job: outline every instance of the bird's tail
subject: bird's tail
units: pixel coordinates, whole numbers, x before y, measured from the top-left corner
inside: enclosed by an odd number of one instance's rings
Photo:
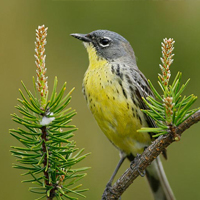
[[[158,156],[146,170],[146,175],[148,182],[150,186],[155,200],[175,200],[174,194],[173,193],[171,189],[166,176],[161,162],[159,157]]]

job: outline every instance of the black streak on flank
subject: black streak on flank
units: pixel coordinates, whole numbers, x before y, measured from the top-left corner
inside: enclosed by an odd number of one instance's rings
[[[126,74],[125,76],[127,81],[131,86],[133,83],[128,75]]]
[[[127,95],[122,85],[122,83],[123,82],[119,81],[118,82],[122,89],[123,94],[127,100]]]
[[[120,66],[121,65],[117,64],[116,75],[119,76],[123,81],[123,75],[124,74],[120,73]]]
[[[135,112],[133,106],[132,109],[133,116],[135,119]]]
[[[141,86],[144,91],[148,94],[149,94],[149,90],[148,90],[147,86],[143,85]]]
[[[139,117],[140,123],[142,126],[142,121],[140,116]]]
[[[129,86],[129,88],[131,91],[132,93],[134,90],[132,86],[131,86]]]
[[[84,97],[85,95],[85,87],[83,85],[82,90]]]
[[[122,87],[123,94],[127,100],[127,95],[124,89]]]
[[[120,73],[120,65],[118,63],[117,65],[116,73],[119,77]]]
[[[136,91],[136,98],[138,102],[140,109],[141,109],[145,108],[143,104],[143,100],[140,93],[138,89]]]
[[[111,71],[114,75],[114,66],[112,64],[111,69]]]
[[[129,103],[127,103],[127,107],[129,110]]]
[[[132,94],[131,99],[133,103],[133,104],[137,106],[136,103],[134,96]]]
[[[85,87],[83,85],[82,90],[83,94],[86,100],[87,103],[88,98],[87,100],[87,96],[85,91]]]

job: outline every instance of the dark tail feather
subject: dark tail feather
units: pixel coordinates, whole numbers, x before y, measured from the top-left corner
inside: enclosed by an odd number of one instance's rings
[[[157,157],[157,159],[153,161],[151,165],[146,169],[146,176],[150,186],[155,200],[175,200],[174,194],[173,193],[171,189],[166,176],[161,162],[159,157]]]

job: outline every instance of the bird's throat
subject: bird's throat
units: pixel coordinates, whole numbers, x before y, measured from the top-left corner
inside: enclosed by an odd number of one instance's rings
[[[106,63],[107,64],[108,61],[102,57],[98,55],[94,46],[95,45],[93,45],[90,43],[84,43],[84,45],[86,48],[88,53],[89,59],[89,67],[91,70],[101,68],[103,65],[104,67]]]

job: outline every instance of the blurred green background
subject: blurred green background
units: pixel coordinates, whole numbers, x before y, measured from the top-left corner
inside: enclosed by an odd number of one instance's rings
[[[83,75],[87,68],[88,64],[87,54],[82,44],[68,35],[72,33],[87,33],[97,29],[108,29],[119,33],[131,42],[137,58],[137,63],[142,72],[156,85],[161,53],[160,44],[164,37],[173,37],[175,41],[175,61],[171,68],[173,78],[178,71],[183,71],[183,83],[190,77],[191,80],[185,94],[194,94],[200,97],[200,81],[199,77],[200,71],[200,2],[177,2],[171,1],[165,2],[109,1],[38,1],[2,0],[0,7],[0,35],[1,99],[0,109],[1,113],[1,126],[0,153],[1,162],[0,167],[0,177],[1,199],[31,200],[39,196],[28,192],[28,184],[19,183],[24,178],[20,176],[21,171],[12,169],[11,165],[16,159],[9,153],[10,145],[18,145],[17,141],[7,133],[9,128],[17,128],[17,124],[12,122],[10,114],[16,111],[15,107],[19,94],[18,89],[22,87],[20,81],[23,80],[28,88],[32,90],[32,76],[35,75],[34,52],[35,30],[38,25],[44,24],[49,27],[46,50],[47,57],[46,62],[50,91],[52,87],[54,77],[58,75],[59,87],[67,80],[68,84],[67,89],[76,88],[73,94],[71,105],[78,113],[73,122],[79,129],[76,133],[75,139],[79,148],[85,147],[85,152],[93,152],[78,166],[92,166],[83,182],[85,188],[91,189],[86,193],[88,200],[100,199],[101,195],[119,159],[118,152],[109,142],[98,127],[87,107],[81,91]],[[184,133],[180,142],[175,143],[168,148],[168,161],[163,161],[164,167],[170,183],[178,200],[195,199],[200,199],[200,160],[199,156],[200,124],[194,126]],[[139,177],[123,196],[123,200],[135,199],[139,200],[152,199],[148,186],[144,178]],[[118,178],[130,164],[127,160],[118,174]],[[200,104],[199,98],[196,103],[197,108]]]

